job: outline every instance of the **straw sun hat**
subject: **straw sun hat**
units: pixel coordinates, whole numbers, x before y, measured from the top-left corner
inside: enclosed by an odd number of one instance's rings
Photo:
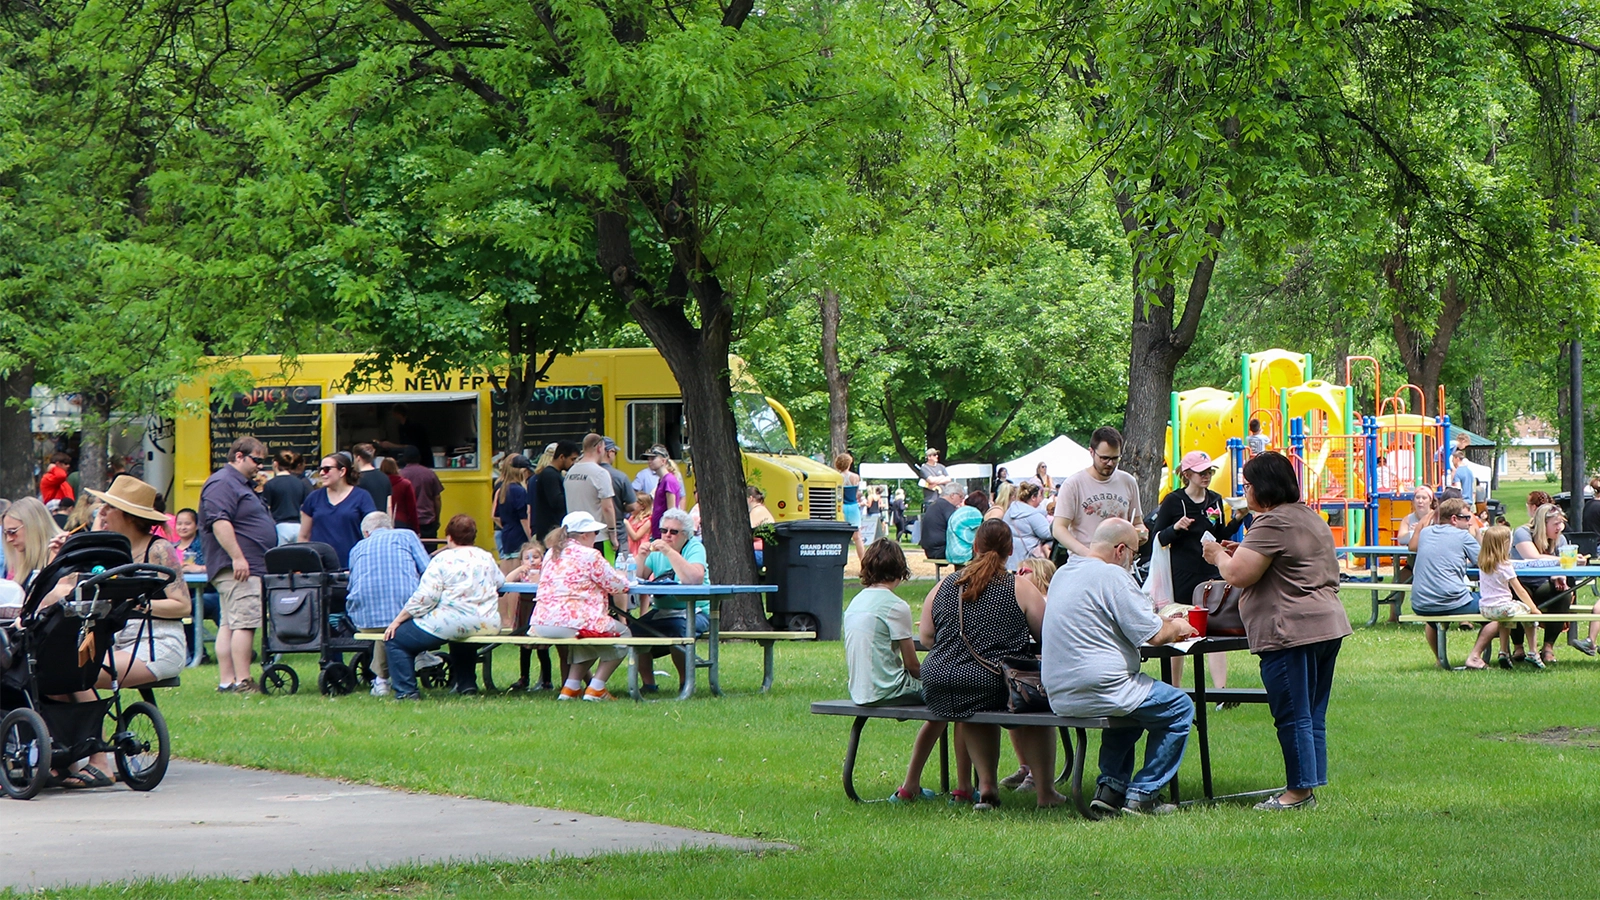
[[[167,516],[153,508],[159,494],[154,487],[133,476],[123,476],[116,479],[108,491],[102,491],[87,489],[90,494],[131,516],[148,521],[164,523]]]

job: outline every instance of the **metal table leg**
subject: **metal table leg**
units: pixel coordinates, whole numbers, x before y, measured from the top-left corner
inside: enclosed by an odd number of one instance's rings
[[[843,766],[842,778],[844,790],[848,798],[856,802],[861,802],[861,798],[857,794],[853,784],[853,771],[855,766],[860,736],[869,717],[856,717],[852,725]]]
[[[204,649],[204,606],[202,597],[205,584],[190,584],[190,589],[192,605],[192,621],[194,652],[187,664],[188,668],[198,667],[205,656]]]
[[[1450,669],[1447,652],[1447,640],[1450,623],[1444,622],[1434,623],[1436,636],[1436,648],[1438,664],[1441,668]]]
[[[763,648],[763,669],[764,675],[761,689],[763,693],[769,692],[774,681],[775,641],[769,640],[759,641]]]
[[[940,773],[941,793],[950,794],[949,750],[948,745],[950,727],[947,723],[941,731],[938,741],[940,760]]]
[[[499,690],[493,682],[492,661],[497,645],[490,644],[484,646],[478,655],[478,659],[485,693],[495,693]]]
[[[1202,773],[1203,796],[1208,799],[1213,798],[1212,774],[1210,761],[1208,727],[1208,705],[1205,692],[1206,686],[1206,678],[1203,674],[1205,667],[1205,651],[1194,654],[1194,671],[1196,716]],[[1176,784],[1174,784],[1174,796],[1176,800]]]
[[[708,681],[711,692],[714,696],[721,696],[719,660],[720,598],[712,595],[709,599],[708,658],[709,664]],[[691,664],[686,666],[686,670],[692,673],[696,667],[692,664],[694,647],[691,643],[686,649],[688,660]],[[693,608],[688,611],[689,628],[693,626]]]
[[[1084,818],[1089,819],[1093,818],[1087,802],[1083,795],[1083,778],[1084,760],[1086,756],[1086,730],[1082,728],[1074,728],[1076,747],[1073,755],[1070,784],[1070,795],[1075,807]]]
[[[638,648],[630,645],[627,649],[628,655],[628,689],[630,697],[637,702],[642,702],[643,698],[640,686]]]

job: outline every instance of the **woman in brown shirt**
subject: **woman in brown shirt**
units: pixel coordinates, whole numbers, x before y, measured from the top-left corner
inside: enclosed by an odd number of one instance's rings
[[[1230,584],[1243,589],[1239,607],[1251,651],[1259,657],[1261,674],[1285,759],[1287,790],[1255,806],[1259,810],[1309,809],[1315,806],[1314,788],[1327,784],[1326,715],[1335,664],[1343,638],[1353,632],[1338,595],[1338,570],[1332,533],[1318,512],[1302,504],[1298,479],[1290,460],[1274,451],[1254,456],[1243,468],[1244,495],[1255,518],[1243,542],[1206,543],[1203,554]]]

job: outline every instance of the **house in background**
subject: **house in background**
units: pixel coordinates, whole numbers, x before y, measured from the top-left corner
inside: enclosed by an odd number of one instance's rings
[[[1496,467],[1499,479],[1513,481],[1542,480],[1549,474],[1561,472],[1561,457],[1557,429],[1536,417],[1519,417],[1514,424],[1515,435],[1509,448],[1499,454]]]

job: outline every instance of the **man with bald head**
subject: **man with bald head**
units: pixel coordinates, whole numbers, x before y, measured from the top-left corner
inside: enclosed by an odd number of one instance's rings
[[[1103,733],[1099,761],[1101,772],[1091,810],[1101,817],[1118,814],[1163,814],[1177,808],[1160,802],[1159,792],[1178,772],[1195,711],[1188,694],[1140,673],[1140,646],[1166,644],[1193,636],[1196,631],[1182,618],[1162,620],[1153,612],[1152,602],[1128,574],[1138,553],[1140,535],[1126,519],[1109,518],[1098,524],[1085,554],[1075,554],[1051,581],[1041,632],[1041,677],[1055,714],[1068,717],[1120,717],[1136,720],[1140,727],[1109,729]],[[1134,774],[1136,744],[1144,731],[1150,732],[1143,768]]]

